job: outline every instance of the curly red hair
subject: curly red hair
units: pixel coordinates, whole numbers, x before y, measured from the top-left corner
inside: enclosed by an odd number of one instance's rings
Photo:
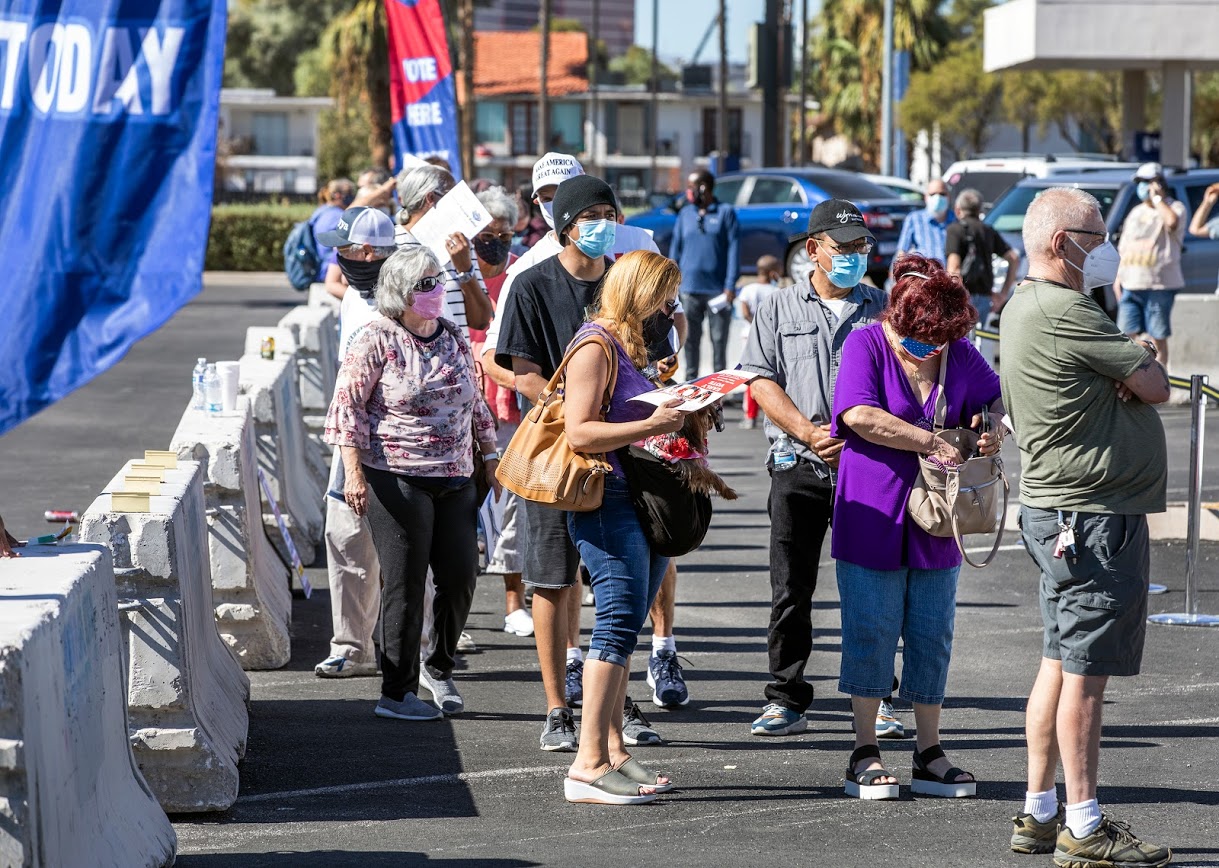
[[[891,272],[894,283],[883,318],[898,335],[938,345],[964,338],[976,324],[978,315],[959,277],[949,274],[938,261],[915,254],[909,254],[894,260]]]

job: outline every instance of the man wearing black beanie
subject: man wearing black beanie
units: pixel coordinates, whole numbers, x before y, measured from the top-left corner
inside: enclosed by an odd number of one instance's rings
[[[495,363],[514,372],[516,391],[534,402],[557,368],[569,343],[586,318],[586,312],[596,305],[601,281],[610,263],[606,256],[614,247],[617,211],[614,192],[603,180],[587,175],[579,175],[560,182],[553,200],[555,231],[563,250],[517,275],[502,314]],[[578,576],[579,556],[568,534],[566,513],[525,501],[526,528],[523,578],[534,589],[533,608],[536,641],[547,701],[547,714],[540,741],[541,749],[552,751],[575,751],[577,744],[574,718],[565,693],[566,658],[572,595],[579,595]],[[653,731],[647,741],[660,741]]]

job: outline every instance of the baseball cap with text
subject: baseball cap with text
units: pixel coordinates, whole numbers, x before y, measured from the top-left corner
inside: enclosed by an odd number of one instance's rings
[[[866,226],[862,214],[854,204],[847,200],[830,199],[817,204],[810,214],[807,231],[796,236],[790,240],[798,240],[825,233],[837,244],[849,243],[862,238],[875,239]]]
[[[359,244],[367,244],[377,247],[389,247],[395,245],[395,229],[392,220],[383,212],[375,208],[356,206],[343,211],[335,230],[317,234],[317,243],[327,247],[343,247]]]
[[[584,170],[581,164],[574,156],[555,152],[549,152],[544,155],[534,164],[532,178],[533,193],[535,196],[540,188],[552,185],[557,185],[569,178],[584,174]]]

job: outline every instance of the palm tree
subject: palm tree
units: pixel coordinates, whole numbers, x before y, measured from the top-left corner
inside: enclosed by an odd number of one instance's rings
[[[387,32],[382,0],[358,0],[350,11],[332,20],[323,33],[320,44],[331,79],[330,90],[336,101],[336,115],[342,118],[366,105],[369,122],[369,152],[372,165],[388,168],[392,149]]]
[[[879,161],[879,121],[882,103],[883,39],[883,0],[835,0],[824,5],[816,23],[812,53],[816,69],[814,84],[824,113],[832,122],[836,131],[854,141],[860,148],[866,162],[875,166]],[[942,14],[938,0],[895,0],[894,31],[894,51],[910,51],[913,70],[926,70],[939,59],[952,36],[952,31]]]

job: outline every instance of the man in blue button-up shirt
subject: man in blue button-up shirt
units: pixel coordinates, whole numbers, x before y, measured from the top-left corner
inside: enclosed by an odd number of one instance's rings
[[[946,264],[945,248],[947,227],[955,220],[949,206],[947,185],[941,179],[933,178],[928,184],[924,195],[925,209],[908,214],[904,220],[897,245],[897,254],[916,253],[936,260],[942,264]]]
[[[704,319],[709,321],[715,371],[727,368],[727,347],[736,283],[739,275],[738,226],[734,209],[714,198],[714,176],[705,169],[689,175],[686,197],[690,204],[679,210],[674,228],[669,253],[670,258],[677,262],[682,272],[681,298],[688,322],[688,338],[685,346],[686,366],[685,376],[690,379],[698,376]],[[708,304],[723,294],[723,303]]]

